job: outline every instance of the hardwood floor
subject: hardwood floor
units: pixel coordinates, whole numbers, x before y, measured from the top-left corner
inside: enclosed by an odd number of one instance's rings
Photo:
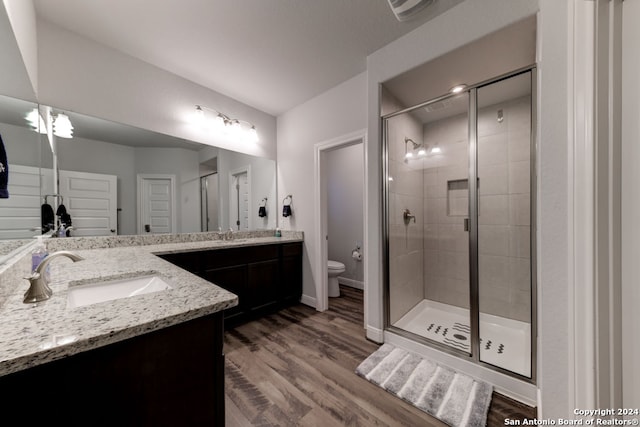
[[[301,304],[227,331],[225,338],[225,356],[226,426],[444,426],[447,425],[390,394],[355,374],[356,366],[380,346],[365,339],[363,324],[363,309],[362,292],[348,287],[341,287],[342,297],[330,300],[330,309],[323,313]],[[533,409],[494,393],[488,420],[488,426],[504,426],[504,418],[535,417]]]

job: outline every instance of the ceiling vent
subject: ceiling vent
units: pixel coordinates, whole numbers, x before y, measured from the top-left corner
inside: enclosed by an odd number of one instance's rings
[[[408,20],[424,9],[431,5],[435,0],[387,0],[392,10],[396,17],[400,21],[404,21]]]

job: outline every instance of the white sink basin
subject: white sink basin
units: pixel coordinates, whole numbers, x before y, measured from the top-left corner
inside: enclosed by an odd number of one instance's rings
[[[109,301],[145,294],[160,292],[168,290],[173,288],[158,274],[146,274],[146,275],[108,280],[102,280],[95,282],[71,283],[68,290],[67,305],[68,309]]]

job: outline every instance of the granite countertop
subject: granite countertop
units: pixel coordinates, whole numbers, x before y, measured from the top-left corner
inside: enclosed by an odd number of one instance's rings
[[[302,241],[302,233],[293,232],[282,237],[246,237],[229,241],[215,240],[185,241],[190,239],[183,236],[173,239],[163,236],[155,240],[126,240],[127,245],[113,247],[113,242],[108,239],[85,238],[59,239],[49,245],[49,253],[63,249],[71,250],[86,259],[75,263],[64,256],[51,262],[51,288],[54,294],[49,300],[35,305],[22,303],[24,293],[28,288],[28,282],[22,278],[27,272],[16,273],[3,279],[2,287],[12,289],[0,307],[0,375],[5,375],[88,350],[96,348],[226,309],[237,305],[237,296],[160,258],[156,254]],[[76,282],[103,281],[150,272],[158,273],[173,289],[74,308],[67,308],[68,287]],[[18,266],[29,269],[28,253]],[[138,236],[142,239],[150,236]]]

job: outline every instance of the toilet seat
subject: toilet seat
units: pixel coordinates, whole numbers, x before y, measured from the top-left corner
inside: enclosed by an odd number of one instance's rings
[[[331,270],[343,270],[345,269],[345,265],[342,263],[335,261],[329,260],[328,263],[328,269]]]

